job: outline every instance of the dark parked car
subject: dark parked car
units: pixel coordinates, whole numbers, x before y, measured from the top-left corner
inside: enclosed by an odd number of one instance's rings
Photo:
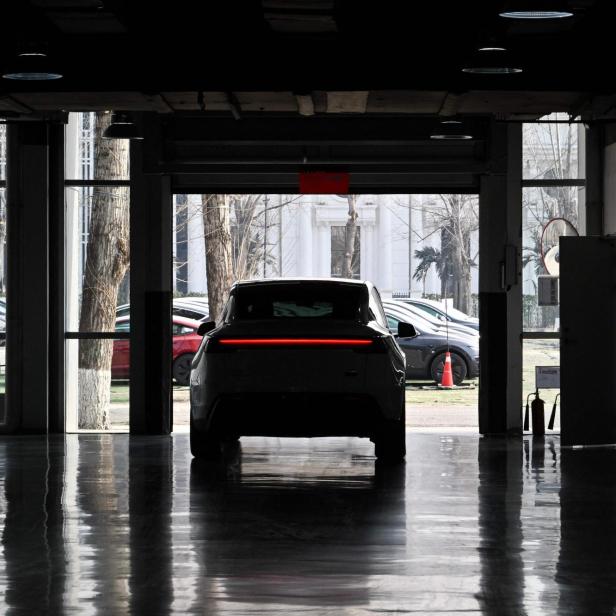
[[[446,336],[422,330],[421,326],[414,326],[418,336],[411,338],[398,336],[397,342],[404,352],[406,357],[406,378],[420,380],[431,379],[438,383],[441,382],[447,348],[447,340]],[[456,385],[463,382],[465,378],[476,378],[479,374],[479,357],[478,338],[475,344],[449,336],[449,348],[451,355],[453,380]],[[386,310],[388,325],[391,331],[397,334],[400,318],[390,311]]]
[[[405,454],[405,357],[388,326],[378,292],[371,283],[338,279],[276,279],[236,283],[232,288],[220,324],[203,323],[199,329],[205,336],[193,363],[191,374],[191,449],[194,456],[206,458],[218,457],[223,441],[235,440],[241,435],[295,436],[300,437],[339,435],[367,437],[374,441],[376,457],[399,461]],[[402,323],[398,325],[405,339],[415,335],[414,326]]]
[[[401,299],[399,300],[426,312],[428,314],[439,319],[444,322],[446,320],[452,323],[471,328],[477,331],[479,330],[479,320],[451,307],[446,311],[442,304],[428,299]]]

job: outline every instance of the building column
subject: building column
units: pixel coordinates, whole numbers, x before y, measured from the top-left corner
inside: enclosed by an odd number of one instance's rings
[[[331,277],[331,233],[329,224],[321,221],[317,226],[318,250],[318,264],[319,262],[318,276],[323,277]]]
[[[377,257],[374,244],[374,224],[370,221],[360,221],[361,239],[360,250],[361,272],[361,277],[367,280],[374,281],[375,277],[374,266]]]
[[[522,434],[522,293],[521,257],[522,249],[521,226],[522,200],[521,176],[522,164],[522,125],[493,124],[490,135],[491,173],[482,176],[480,185],[479,276],[480,325],[481,329],[480,354],[479,429],[481,434]]]
[[[130,229],[131,270],[130,283],[131,311],[130,396],[130,432],[134,434],[170,434],[173,425],[172,410],[172,377],[171,373],[172,351],[171,311],[172,299],[172,198],[169,176],[145,174],[143,170],[143,153],[148,144],[147,119],[145,142],[131,142]]]
[[[49,264],[50,128],[46,123],[33,122],[8,125],[7,130],[7,275],[6,356],[7,412],[4,430],[11,432],[44,433],[48,432],[49,390],[49,293],[48,274]]]
[[[377,239],[376,252],[378,256],[378,281],[375,283],[383,297],[390,297],[392,293],[392,258],[391,251],[392,245],[391,212],[381,198],[378,198],[377,217]]]
[[[298,223],[299,251],[299,275],[308,277],[312,275],[313,255],[313,226],[312,205],[307,203],[302,203],[299,210]]]
[[[616,128],[612,125],[607,125],[604,130],[601,126],[592,126],[588,129],[587,148],[587,164],[586,168],[587,180],[587,235],[609,235],[616,234]]]

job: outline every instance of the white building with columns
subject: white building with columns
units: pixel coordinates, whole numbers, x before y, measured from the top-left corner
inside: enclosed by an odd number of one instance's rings
[[[359,278],[372,281],[384,296],[411,291],[412,296],[440,293],[441,283],[435,268],[431,268],[425,280],[425,288],[421,281],[412,280],[419,261],[414,255],[417,249],[430,245],[440,250],[441,237],[424,206],[434,209],[439,203],[439,195],[360,195],[357,202],[359,237]],[[345,227],[348,216],[348,204],[346,198],[333,195],[268,195],[267,250],[269,257],[265,268],[259,267],[259,276],[276,277],[331,277],[333,262],[332,248],[335,243],[335,228]],[[182,294],[201,294],[207,292],[205,261],[205,249],[200,195],[176,196],[177,225],[175,253],[176,257],[176,290]],[[477,268],[472,269],[472,292],[477,293],[478,281]],[[473,252],[477,250],[477,232],[471,239]]]

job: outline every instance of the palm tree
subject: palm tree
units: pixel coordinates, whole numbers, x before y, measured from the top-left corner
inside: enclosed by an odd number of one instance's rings
[[[440,279],[443,271],[444,267],[441,251],[431,246],[425,246],[427,247],[415,250],[414,254],[417,259],[419,259],[419,263],[417,266],[413,275],[413,279],[422,283],[422,295],[425,295],[425,287],[427,275],[434,264]]]

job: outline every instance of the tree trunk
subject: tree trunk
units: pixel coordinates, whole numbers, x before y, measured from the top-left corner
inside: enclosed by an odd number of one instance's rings
[[[353,270],[352,268],[355,250],[355,240],[357,229],[356,223],[358,216],[356,209],[357,197],[356,195],[347,195],[348,207],[348,217],[345,230],[345,249],[342,272],[342,277],[347,278],[353,278]]]
[[[229,212],[229,197],[225,195],[202,195],[202,206],[206,255],[206,273],[210,319],[218,320],[223,310],[229,289],[233,281],[232,252]]]
[[[79,331],[84,332],[113,332],[115,327],[118,288],[126,273],[129,263],[129,207],[128,190],[123,188],[94,187],[88,231],[87,256],[84,270]],[[79,427],[87,429],[106,429],[110,428],[109,415],[111,368],[113,349],[113,340],[81,340],[79,347]],[[106,180],[122,177],[128,166],[128,140],[104,140],[101,135],[110,123],[110,113],[97,111],[96,118],[94,153],[94,180]]]

